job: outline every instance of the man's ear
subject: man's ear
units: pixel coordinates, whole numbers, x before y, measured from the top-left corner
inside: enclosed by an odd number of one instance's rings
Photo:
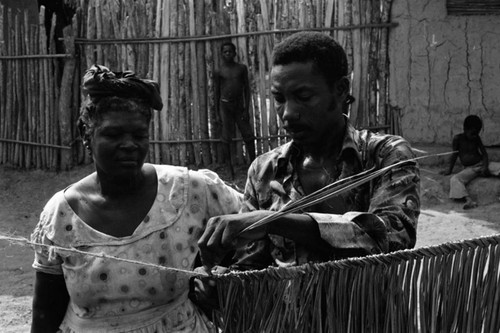
[[[338,80],[335,86],[336,92],[338,95],[346,99],[350,91],[350,82],[348,78],[344,76]]]

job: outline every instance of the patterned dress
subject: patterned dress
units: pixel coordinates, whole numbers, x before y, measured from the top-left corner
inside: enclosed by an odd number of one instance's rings
[[[89,252],[155,264],[166,268],[154,267],[75,253],[43,246],[35,246],[35,258],[33,266],[37,271],[52,274],[64,274],[70,300],[65,317],[60,327],[61,332],[139,332],[143,333],[162,332],[212,332],[214,327],[188,298],[190,274],[183,272],[192,270],[198,250],[197,241],[203,232],[209,218],[218,215],[235,213],[240,209],[242,195],[224,184],[216,174],[208,170],[191,171],[181,167],[155,165],[158,181],[157,196],[149,211],[132,235],[125,237],[113,237],[93,229],[76,215],[66,200],[63,191],[56,193],[45,206],[39,222],[32,235],[32,241],[39,243]],[[177,268],[183,271],[172,270],[167,268]]]

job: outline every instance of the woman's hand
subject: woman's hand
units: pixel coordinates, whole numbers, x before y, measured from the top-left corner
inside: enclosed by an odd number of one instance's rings
[[[240,233],[244,229],[268,215],[274,213],[270,211],[254,211],[240,214],[225,215],[214,217],[209,220],[205,231],[198,242],[199,247],[203,264],[209,268],[221,261],[228,252],[234,249],[252,241],[264,238],[267,234],[267,225],[263,225],[251,230]]]
[[[216,275],[223,274],[229,271],[228,268],[220,266],[215,266],[208,272],[206,267],[197,267],[194,271],[208,276],[201,276],[192,278],[190,282],[190,288],[189,297],[197,306],[201,308],[206,315],[212,320],[212,311],[220,309],[217,290],[216,283],[211,276]]]

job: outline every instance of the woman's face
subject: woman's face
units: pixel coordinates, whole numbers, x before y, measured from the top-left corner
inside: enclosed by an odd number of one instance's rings
[[[123,111],[109,111],[101,115],[100,119],[96,124],[90,141],[94,162],[97,170],[112,177],[132,177],[140,173],[149,148],[149,122],[145,115],[133,110],[125,110]]]

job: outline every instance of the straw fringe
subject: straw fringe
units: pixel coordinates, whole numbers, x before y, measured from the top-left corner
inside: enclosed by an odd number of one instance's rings
[[[500,234],[481,238],[380,255],[284,268],[270,268],[259,271],[234,272],[215,277],[222,311],[216,312],[216,324],[226,332],[452,332],[498,332],[500,328],[499,302],[500,298],[500,245]]]

